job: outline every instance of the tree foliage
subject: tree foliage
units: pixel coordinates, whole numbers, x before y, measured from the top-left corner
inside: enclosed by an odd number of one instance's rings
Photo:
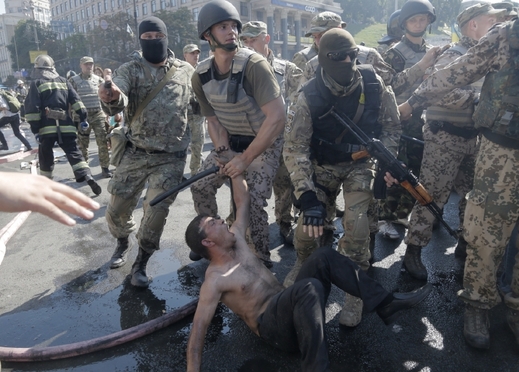
[[[173,51],[178,58],[182,58],[183,54],[183,48],[185,45],[190,43],[199,44],[200,40],[198,40],[196,28],[193,23],[193,19],[191,11],[185,7],[181,7],[177,12],[161,11],[154,14],[158,17],[163,20],[167,27],[168,33],[169,48]]]

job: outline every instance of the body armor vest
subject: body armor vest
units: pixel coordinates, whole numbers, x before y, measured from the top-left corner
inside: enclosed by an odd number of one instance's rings
[[[410,68],[420,61],[425,54],[425,52],[416,52],[411,49],[404,41],[399,41],[393,48],[402,58],[405,62],[404,69]],[[418,79],[415,83],[403,92],[396,97],[397,102],[399,105],[407,101],[412,94],[421,83],[423,79]],[[427,46],[427,51],[429,48]],[[400,70],[396,72],[401,72]]]
[[[451,109],[434,105],[427,108],[426,113],[426,120],[430,122],[433,120],[449,122],[458,127],[468,127],[472,128],[474,122],[472,118],[474,111],[475,105],[471,105],[464,109]],[[453,51],[460,55],[464,55],[467,52],[468,48],[461,43],[457,43],[452,47],[447,50]],[[469,85],[476,93],[480,93],[483,84],[484,78],[483,78]]]
[[[362,77],[362,81],[351,95],[339,97],[332,94],[330,90],[326,87],[322,78],[321,67],[317,69],[316,77],[302,88],[310,111],[313,125],[313,133],[311,143],[312,156],[320,163],[334,164],[352,160],[351,154],[362,149],[357,139],[331,115],[321,118],[325,114],[333,107],[339,112],[353,120],[358,112],[359,105],[365,105],[357,124],[368,136],[378,138],[381,132],[381,126],[378,122],[379,111],[381,103],[380,98],[381,86],[371,65],[357,65]]]
[[[216,80],[214,77],[213,57],[205,60],[200,63],[196,70],[199,73],[202,84],[202,88],[208,101],[214,110],[219,121],[226,130],[232,135],[256,136],[265,118],[263,113],[254,98],[247,95],[243,86],[243,82],[247,64],[250,58],[255,52],[245,48],[240,48],[234,57],[232,67],[229,78],[222,80]]]
[[[271,64],[273,68],[276,79],[280,88],[281,94],[284,100],[286,105],[288,101],[286,95],[286,61],[278,59],[279,58],[274,58]]]
[[[371,48],[361,45],[357,45],[357,46],[359,49],[358,55],[357,57],[358,63],[363,64],[365,64],[367,60],[368,55],[371,49]]]
[[[317,51],[311,46],[312,47],[308,47],[300,51],[299,53],[304,56],[307,62],[313,58],[314,57],[318,55]]]
[[[101,105],[100,100],[98,96],[98,88],[102,81],[102,79],[93,73],[89,78],[83,79],[79,74],[71,78],[77,88],[76,90],[82,101],[87,110],[101,110]]]

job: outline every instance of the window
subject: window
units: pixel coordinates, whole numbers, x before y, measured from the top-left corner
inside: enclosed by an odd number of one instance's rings
[[[177,5],[176,0],[171,0],[170,3],[171,1],[171,6],[174,7],[178,6]]]
[[[101,14],[102,12],[102,6],[101,2],[98,2],[98,14]]]
[[[156,2],[157,1],[153,0],[151,2],[151,12],[154,12],[152,13],[156,12]]]
[[[248,16],[249,14],[249,10],[248,3],[244,2],[240,2],[240,15],[243,16]]]
[[[166,1],[164,0],[160,0],[160,9],[163,10],[165,9],[166,5]]]
[[[89,18],[90,16],[90,9],[88,6],[86,9],[86,17]]]
[[[147,3],[143,3],[142,6],[142,11],[143,15],[147,15],[148,13],[147,7]]]
[[[181,0],[181,4],[185,4],[187,1],[188,0]]]
[[[74,6],[77,7],[77,0],[74,0]]]
[[[66,1],[64,4],[65,11],[68,11],[68,4]]]
[[[104,7],[105,13],[108,9],[108,0],[104,0]]]
[[[195,8],[192,10],[193,14],[193,19],[194,21],[198,21],[199,12],[199,8]]]
[[[262,21],[263,21],[263,11],[258,11],[257,10],[256,15],[257,20]]]
[[[94,17],[96,13],[96,9],[94,3],[91,8],[92,10],[92,14]]]
[[[115,0],[111,0],[111,7],[112,9],[115,8]]]
[[[85,14],[84,9],[81,9],[81,19],[84,20],[85,18]]]

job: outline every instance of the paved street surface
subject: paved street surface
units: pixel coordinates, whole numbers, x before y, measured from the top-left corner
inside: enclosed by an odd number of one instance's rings
[[[0,267],[0,347],[38,347],[62,345],[101,337],[144,322],[176,309],[196,298],[207,262],[191,263],[183,237],[186,226],[195,215],[189,189],[181,192],[171,209],[161,244],[162,249],[153,255],[148,266],[148,273],[154,277],[149,289],[139,290],[129,285],[128,275],[137,252],[135,237],[128,265],[111,271],[108,263],[115,247],[115,241],[108,232],[104,215],[109,198],[106,188],[109,180],[99,178],[100,170],[95,143],[92,139],[90,165],[103,190],[103,194],[95,198],[102,206],[91,222],[78,219],[78,225],[70,229],[33,212],[8,244],[6,255]],[[362,323],[352,331],[339,328],[338,320],[344,294],[334,288],[326,310],[326,327],[332,371],[419,371],[458,372],[519,371],[519,349],[506,323],[504,304],[491,310],[491,347],[489,351],[474,350],[465,343],[462,335],[463,321],[463,307],[455,295],[461,286],[463,266],[453,256],[455,241],[441,228],[434,232],[433,242],[424,250],[424,258],[434,290],[428,299],[414,309],[407,311],[391,326],[386,327],[376,314],[365,314]],[[2,371],[183,371],[186,367],[185,349],[192,321],[189,317],[174,325],[128,344],[88,355],[57,361],[30,363],[2,362]],[[207,334],[202,371],[279,372],[300,371],[299,355],[279,351],[266,344],[249,331],[244,323],[220,305]],[[378,235],[376,239],[375,263],[369,273],[391,291],[408,291],[423,285],[400,270],[405,247],[402,241],[388,241]],[[273,197],[268,204],[274,274],[282,281],[296,259],[293,247],[282,245],[274,218]],[[61,156],[56,163],[55,180],[71,186],[90,196],[95,197],[87,185],[74,183],[71,167]],[[20,163],[34,159],[34,154],[21,159],[0,164],[0,171],[29,173],[28,169],[20,170]],[[446,208],[446,220],[455,228],[458,223],[455,213],[457,198],[454,194]],[[225,186],[218,194],[221,215],[226,216],[229,206],[229,190]],[[13,218],[14,214],[0,213],[0,229]],[[142,207],[140,203],[135,212],[136,222],[142,217]],[[401,239],[405,230],[400,227]]]

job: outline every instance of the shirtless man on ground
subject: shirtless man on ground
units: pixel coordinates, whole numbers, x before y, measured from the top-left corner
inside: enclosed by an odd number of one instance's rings
[[[427,297],[432,288],[429,284],[411,293],[389,293],[377,282],[369,277],[348,258],[328,247],[318,248],[304,264],[293,285],[285,289],[248,247],[245,237],[249,219],[250,198],[245,180],[241,174],[232,179],[233,196],[236,207],[236,218],[230,229],[220,217],[197,216],[186,229],[186,241],[192,250],[210,261],[200,292],[199,301],[187,347],[187,371],[200,371],[205,335],[219,302],[223,303],[242,319],[254,333],[276,348],[291,352],[299,350],[301,354],[303,371],[329,371],[329,363],[326,340],[324,335],[325,307],[332,283],[353,296],[363,298],[365,312],[375,311],[387,325],[396,320],[402,310],[412,307]]]

